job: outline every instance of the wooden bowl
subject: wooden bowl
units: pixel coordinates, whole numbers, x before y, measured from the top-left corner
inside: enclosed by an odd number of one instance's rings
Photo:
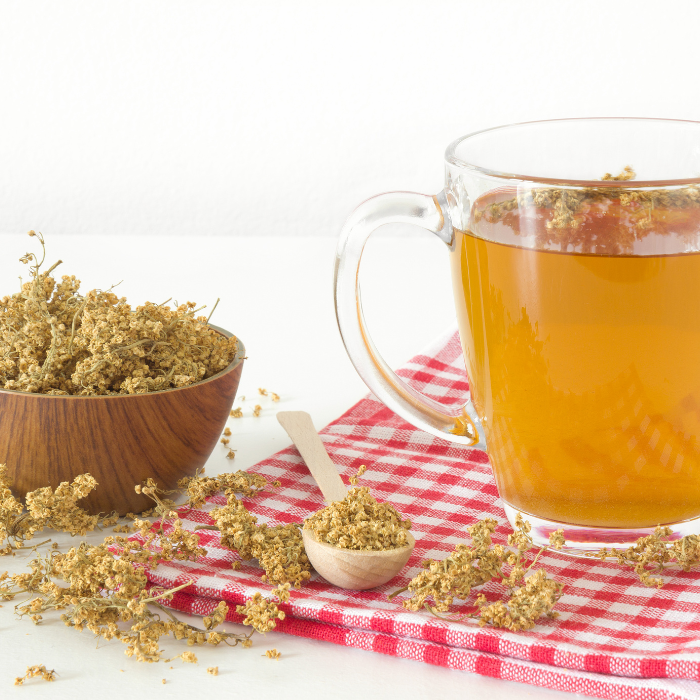
[[[407,531],[408,544],[402,548],[378,551],[351,550],[334,546],[317,540],[314,531],[303,528],[302,534],[305,550],[310,562],[316,571],[331,584],[349,590],[365,590],[377,587],[386,583],[399,573],[407,563],[415,546],[415,538]]]
[[[59,396],[0,390],[0,464],[6,463],[15,494],[23,497],[29,491],[49,485],[55,488],[60,482],[70,481],[77,475],[88,472],[98,481],[98,488],[78,503],[92,513],[127,512],[139,513],[153,505],[149,498],[135,494],[134,486],[151,476],[164,489],[173,489],[178,479],[192,474],[204,465],[219,440],[230,412],[240,380],[246,350],[240,341],[238,353],[230,365],[215,375],[190,386],[137,395],[99,396]],[[217,327],[211,327],[229,338],[232,334]]]

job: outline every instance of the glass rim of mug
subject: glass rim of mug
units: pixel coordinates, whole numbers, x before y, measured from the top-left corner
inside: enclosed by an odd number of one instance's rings
[[[534,127],[570,123],[580,123],[625,122],[630,124],[657,124],[696,129],[698,141],[700,145],[700,121],[669,118],[635,117],[574,117],[509,123],[472,132],[458,138],[451,142],[446,149],[444,158],[446,163],[478,174],[486,177],[510,181],[528,182],[573,187],[619,188],[626,187],[637,189],[647,187],[669,187],[696,184],[700,183],[700,168],[696,177],[686,178],[664,178],[640,180],[635,179],[629,182],[553,177],[545,177],[504,171],[470,163],[456,155],[458,148],[467,141],[487,134],[506,131],[510,129]]]

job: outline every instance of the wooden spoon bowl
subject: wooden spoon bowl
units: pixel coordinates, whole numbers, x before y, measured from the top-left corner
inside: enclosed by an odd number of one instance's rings
[[[302,534],[305,550],[310,562],[316,571],[332,585],[352,590],[366,590],[386,583],[402,570],[408,561],[415,545],[415,538],[407,531],[408,545],[397,549],[375,551],[345,549],[318,541],[313,530],[303,529]],[[347,494],[346,488],[326,450],[323,443],[314,426],[309,414],[302,411],[278,412],[277,419],[294,443],[305,462],[328,504],[343,500]]]
[[[245,347],[239,342],[238,353],[230,365],[216,375],[190,386],[143,394],[108,396],[59,396],[0,390],[0,464],[6,463],[14,492],[22,497],[29,491],[49,485],[54,487],[87,471],[98,481],[98,487],[79,504],[93,513],[116,511],[122,515],[128,512],[138,513],[153,505],[148,498],[135,493],[133,486],[152,476],[161,488],[173,489],[180,478],[193,474],[204,465],[221,436],[238,388],[245,356]],[[227,337],[233,335],[217,327],[210,326]]]
[[[319,542],[312,530],[304,529],[302,535],[306,553],[314,569],[332,585],[351,590],[366,590],[380,586],[392,579],[404,568],[414,550],[415,540],[411,534],[406,532],[409,544],[401,548],[377,551],[353,550],[337,547],[327,543]]]

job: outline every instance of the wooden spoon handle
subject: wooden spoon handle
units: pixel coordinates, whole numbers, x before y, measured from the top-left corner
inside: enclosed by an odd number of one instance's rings
[[[343,500],[347,492],[345,487],[316,430],[308,413],[303,411],[286,411],[277,413],[277,419],[294,443],[318,485],[327,503]]]

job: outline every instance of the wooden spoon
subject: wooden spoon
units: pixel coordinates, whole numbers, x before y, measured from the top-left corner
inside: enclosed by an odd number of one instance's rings
[[[389,581],[405,566],[414,548],[415,538],[407,531],[408,544],[401,548],[379,551],[350,550],[317,541],[313,530],[303,529],[302,534],[306,553],[315,570],[332,585],[351,590],[364,590],[377,587]],[[308,413],[301,411],[277,412],[277,419],[288,434],[302,456],[328,504],[344,499],[347,491],[316,430]]]

